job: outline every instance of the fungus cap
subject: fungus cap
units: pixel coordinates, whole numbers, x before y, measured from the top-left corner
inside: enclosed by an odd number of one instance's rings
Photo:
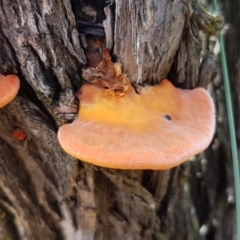
[[[91,85],[83,85],[81,92],[78,96],[80,101],[80,111],[78,117],[73,123],[64,125],[59,129],[58,138],[61,146],[67,153],[79,159],[99,166],[120,169],[153,169],[157,170],[175,167],[206,148],[209,144],[214,134],[215,122],[214,106],[211,98],[207,91],[202,88],[197,88],[193,90],[185,90],[176,88],[167,80],[163,80],[159,86],[148,86],[142,89],[141,93],[137,94],[133,91],[122,98],[106,95],[101,89]]]
[[[4,107],[6,105],[12,101],[16,96],[18,92],[20,86],[20,82],[18,77],[15,75],[10,75],[4,76],[0,74],[0,108]]]

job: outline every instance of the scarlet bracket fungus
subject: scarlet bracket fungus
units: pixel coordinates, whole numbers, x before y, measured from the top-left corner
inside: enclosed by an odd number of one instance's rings
[[[197,88],[193,90],[185,90],[176,88],[167,80],[163,80],[159,86],[148,86],[142,89],[139,95],[133,91],[129,92],[121,97],[108,94],[100,88],[92,85],[83,85],[81,89],[81,94],[77,94],[81,104],[79,114],[76,120],[71,124],[64,125],[59,129],[58,138],[61,145],[66,152],[75,157],[82,160],[99,166],[120,169],[169,169],[182,163],[192,156],[204,150],[209,144],[213,136],[215,125],[214,105],[212,100],[207,91],[201,88]]]
[[[20,86],[20,82],[18,77],[15,75],[10,75],[4,76],[0,74],[0,108],[4,107],[6,105],[12,101],[16,96],[18,92]]]

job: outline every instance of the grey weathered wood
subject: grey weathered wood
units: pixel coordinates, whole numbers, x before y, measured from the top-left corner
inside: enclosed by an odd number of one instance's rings
[[[155,83],[166,77],[169,72],[180,43],[185,25],[187,10],[187,2],[177,1],[169,1],[165,0],[161,1],[132,1],[125,0],[123,1],[116,1],[116,16],[114,42],[114,54],[116,54],[118,61],[122,62],[124,70],[133,82],[140,83],[146,81]]]

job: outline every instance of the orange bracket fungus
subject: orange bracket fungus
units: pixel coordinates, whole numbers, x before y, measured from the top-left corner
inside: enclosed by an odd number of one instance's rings
[[[20,86],[20,82],[18,77],[15,75],[10,75],[4,76],[0,74],[0,108],[4,107],[6,105],[12,101],[16,96],[18,92]]]
[[[167,80],[163,80],[159,85],[153,86],[139,87],[139,94],[134,91],[127,83],[129,79],[117,67],[117,71],[111,77],[116,80],[119,77],[122,82],[123,88],[119,88],[121,93],[105,86],[102,88],[98,85],[84,84],[77,96],[80,101],[80,111],[77,118],[73,123],[64,125],[59,129],[58,138],[61,146],[67,153],[79,159],[99,166],[118,169],[151,169],[160,170],[172,168],[182,163],[194,155],[205,149],[209,144],[214,134],[215,122],[214,106],[211,98],[207,91],[202,88],[197,88],[193,90],[185,90],[176,88]],[[101,75],[97,83],[104,80]],[[110,68],[116,68],[113,62]],[[96,68],[92,71],[99,76],[96,72]]]

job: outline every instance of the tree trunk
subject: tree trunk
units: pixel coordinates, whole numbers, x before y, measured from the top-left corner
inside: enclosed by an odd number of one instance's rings
[[[220,20],[207,14],[199,7],[196,0],[157,0],[146,1],[120,0],[113,1],[93,0],[47,0],[38,1],[18,0],[12,1],[0,0],[0,73],[5,74],[17,74],[21,81],[20,92],[14,101],[0,110],[0,239],[77,239],[81,240],[96,239],[180,239],[234,239],[235,227],[234,196],[229,144],[225,134],[227,130],[221,82],[216,77],[216,62],[208,47],[208,36],[219,28]],[[214,140],[207,151],[198,155],[185,164],[167,171],[127,171],[102,168],[74,159],[62,150],[57,139],[57,128],[65,122],[71,122],[76,116],[78,109],[78,102],[75,97],[75,93],[82,83],[81,70],[86,66],[96,65],[101,59],[100,49],[95,44],[98,40],[109,49],[114,60],[123,64],[123,70],[134,84],[157,84],[166,76],[177,86],[186,88],[205,87],[215,78],[211,88],[216,104],[219,123]],[[233,82],[238,88],[233,88],[236,110],[239,105],[239,81]],[[23,131],[28,135],[23,142],[12,135],[16,129]],[[205,41],[200,38],[199,30],[203,30]]]

